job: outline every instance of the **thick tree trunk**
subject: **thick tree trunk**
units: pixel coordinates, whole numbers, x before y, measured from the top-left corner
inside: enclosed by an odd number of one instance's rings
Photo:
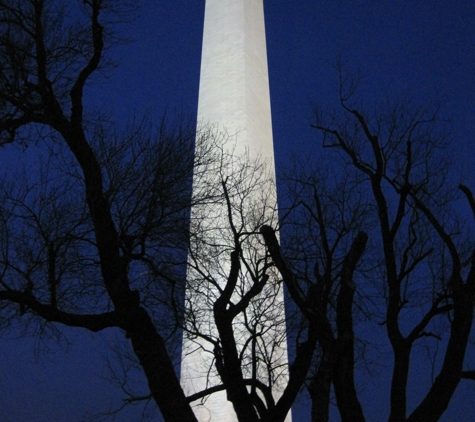
[[[337,299],[337,312],[336,321],[338,336],[334,347],[333,370],[333,381],[338,408],[341,416],[342,422],[365,422],[362,408],[357,396],[354,378],[354,368],[355,364],[354,355],[353,305],[354,295],[356,288],[353,278],[356,266],[363,253],[367,243],[368,237],[365,232],[359,232],[344,260],[341,275],[340,288]]]
[[[394,352],[394,364],[392,378],[390,400],[391,411],[388,421],[391,422],[402,422],[406,420],[407,396],[407,387],[408,375],[410,360],[410,347],[406,347],[401,345],[401,346],[393,348]]]
[[[406,422],[437,422],[448,407],[450,401],[461,379],[464,360],[468,341],[471,330],[473,319],[473,293],[472,286],[466,285],[459,297],[454,298],[455,306],[453,320],[451,326],[451,333],[444,360],[442,367],[431,388],[425,398],[408,418]]]
[[[325,351],[322,356],[318,370],[310,382],[309,389],[312,404],[311,415],[311,422],[329,422],[329,410],[331,394],[332,368],[331,351]]]
[[[222,346],[222,357],[217,358],[217,368],[226,389],[228,400],[232,402],[235,411],[239,421],[257,422],[259,420],[246,387],[242,373],[240,360],[238,354],[232,327],[232,320],[226,315],[222,315],[227,312],[217,312],[215,307],[215,319]],[[219,362],[219,358],[223,359]]]
[[[142,367],[147,378],[150,391],[161,412],[163,417],[166,422],[196,422],[197,420],[191,408],[181,387],[172,362],[167,352],[164,341],[158,333],[146,311],[141,307],[126,316],[127,321],[126,325],[135,353],[139,359]]]

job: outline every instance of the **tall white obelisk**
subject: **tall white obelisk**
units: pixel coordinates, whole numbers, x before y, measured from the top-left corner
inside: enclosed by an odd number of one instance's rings
[[[199,97],[198,120],[207,123],[218,124],[227,131],[230,136],[237,135],[238,148],[249,148],[252,155],[257,151],[273,161],[273,143],[266,47],[263,0],[207,0],[206,4]]]
[[[217,153],[232,153],[237,160],[261,160],[270,178],[260,186],[256,183],[252,194],[241,202],[253,202],[244,205],[240,211],[250,215],[258,210],[260,198],[266,198],[267,204],[273,211],[267,212],[250,230],[244,227],[247,222],[238,221],[237,231],[256,230],[258,224],[276,224],[276,195],[272,129],[265,32],[263,0],[206,0],[198,112],[198,126],[213,127],[212,131],[223,144],[217,146]],[[186,305],[191,315],[190,329],[206,333],[210,339],[215,339],[216,330],[212,318],[213,299],[219,295],[209,291],[209,286],[204,286],[210,279],[218,285],[225,282],[229,269],[229,251],[232,246],[232,236],[229,232],[226,205],[214,204],[208,208],[192,208],[191,224],[198,219],[204,238],[209,234],[209,239],[191,240],[189,263],[209,246],[208,256],[217,255],[214,263],[212,259],[197,272],[189,270],[187,280]],[[285,386],[287,378],[287,351],[282,286],[271,280],[259,299],[249,307],[249,313],[235,321],[236,338],[241,350],[252,349],[258,356],[259,367],[252,369],[266,384],[273,376],[275,397],[280,396],[279,386]],[[181,377],[185,392],[188,396],[221,383],[214,367],[213,343],[197,336],[185,336],[183,345]],[[199,422],[232,422],[237,421],[232,405],[227,400],[225,392],[221,391],[194,403],[194,410]],[[249,261],[264,262],[265,250],[253,240],[249,244],[251,251],[246,251]],[[252,277],[242,273],[240,292],[246,291]],[[244,327],[244,319],[249,326],[251,320],[255,331],[255,342],[250,341],[249,333]],[[203,181],[194,180],[193,190],[203,189],[203,183],[210,183],[206,176]],[[221,188],[221,181],[227,171],[220,168],[216,171],[224,173],[216,179],[217,189]],[[251,372],[252,363],[243,361],[243,372]],[[215,249],[209,245],[217,239],[219,244]],[[275,369],[270,377],[267,369],[273,365]],[[231,170],[227,176],[231,181],[234,175]],[[235,162],[230,168],[240,170]],[[255,274],[261,271],[256,263]],[[240,173],[239,177],[245,180],[247,176]],[[286,421],[292,420],[290,414]]]

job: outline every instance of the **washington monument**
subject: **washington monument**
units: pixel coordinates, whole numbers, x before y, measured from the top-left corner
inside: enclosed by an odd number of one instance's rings
[[[209,205],[192,206],[191,225],[199,224],[198,236],[191,239],[187,279],[185,321],[186,328],[183,343],[181,375],[182,386],[188,396],[226,383],[219,374],[222,341],[218,335],[215,303],[225,295],[233,272],[230,256],[240,256],[239,275],[235,280],[225,309],[237,308],[250,290],[265,278],[264,286],[248,305],[233,318],[232,329],[241,364],[242,377],[247,380],[256,380],[272,388],[272,394],[277,400],[287,382],[287,349],[282,286],[272,272],[258,230],[261,224],[277,225],[277,207],[271,118],[263,0],[206,0],[198,111],[198,135],[205,129],[214,140],[213,154],[221,158],[213,174],[204,177],[195,175],[193,182],[193,195],[209,190],[209,197],[217,198]],[[193,408],[199,422],[236,422],[237,417],[225,391],[218,391],[193,402]],[[258,396],[265,402],[261,391]],[[285,422],[292,421],[289,414]]]

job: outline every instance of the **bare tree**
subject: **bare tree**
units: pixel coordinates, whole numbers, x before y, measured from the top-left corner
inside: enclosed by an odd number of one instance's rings
[[[118,327],[126,333],[146,375],[151,393],[166,420],[192,421],[196,420],[182,390],[166,348],[164,337],[153,324],[153,315],[141,301],[140,283],[133,279],[130,267],[137,262],[150,263],[160,247],[161,257],[168,247],[182,241],[188,203],[185,198],[193,169],[193,137],[179,137],[180,143],[174,144],[175,139],[157,139],[144,146],[132,135],[131,144],[122,139],[115,145],[108,145],[106,153],[90,139],[100,140],[84,113],[84,87],[103,63],[107,31],[104,24],[110,16],[107,2],[100,0],[83,1],[81,14],[69,14],[66,3],[40,0],[21,1],[7,0],[0,3],[1,110],[0,129],[2,142],[22,141],[29,145],[41,129],[43,146],[60,144],[65,156],[74,159],[69,181],[59,186],[50,184],[53,173],[46,179],[48,186],[26,186],[19,198],[9,198],[1,217],[5,224],[13,223],[16,228],[8,230],[2,241],[2,270],[0,298],[10,315],[15,314],[11,304],[17,303],[20,308],[18,315],[27,312],[44,320],[97,331],[110,327]],[[166,163],[178,158],[176,168]],[[122,177],[127,182],[117,185]],[[153,262],[159,272],[161,266]],[[14,237],[25,240],[13,241]],[[148,287],[155,288],[150,281]]]
[[[281,222],[283,233],[281,247],[273,229],[267,226],[260,228],[270,254],[286,285],[296,313],[292,318],[299,323],[290,329],[290,335],[296,343],[296,354],[303,353],[312,357],[314,363],[305,376],[312,401],[311,421],[329,421],[332,384],[343,420],[364,420],[361,406],[357,397],[354,379],[354,296],[358,285],[355,274],[366,246],[369,208],[360,196],[358,184],[354,185],[347,174],[339,173],[334,180],[320,167],[316,169],[307,162],[303,168],[292,168],[284,184],[287,189],[287,206],[281,210],[284,214]]]
[[[232,146],[220,140],[214,151],[221,151],[221,158],[217,163],[214,171],[210,171],[204,179],[195,178],[194,193],[203,197],[202,189],[213,201],[208,203],[204,201],[194,205],[191,215],[191,242],[187,280],[188,291],[185,309],[185,336],[187,340],[184,351],[185,356],[200,350],[202,378],[207,379],[206,388],[191,395],[194,401],[200,399],[202,407],[206,406],[207,396],[224,389],[237,414],[238,420],[255,421],[284,421],[305,378],[305,369],[311,361],[311,354],[299,370],[299,381],[287,369],[286,324],[282,290],[283,286],[268,255],[259,230],[262,225],[277,225],[276,195],[274,175],[266,169],[266,162],[235,156]],[[185,358],[184,377],[197,375],[197,367],[188,368]]]
[[[462,371],[473,319],[473,298],[475,291],[475,249],[468,239],[471,229],[461,222],[466,218],[462,215],[458,221],[453,206],[456,196],[449,177],[447,163],[440,152],[445,136],[438,107],[412,108],[409,102],[395,107],[384,105],[377,114],[363,113],[354,100],[354,86],[342,79],[340,96],[341,114],[334,113],[326,118],[322,113],[317,113],[315,127],[323,136],[323,147],[334,149],[344,160],[344,165],[356,170],[367,189],[367,200],[372,206],[379,233],[372,231],[370,236],[377,237],[374,264],[380,262],[377,277],[384,281],[379,287],[386,300],[383,322],[392,348],[393,356],[389,421],[438,421],[446,409],[461,378],[468,373]],[[425,396],[411,414],[407,415],[407,385],[414,345],[424,339],[438,340],[445,345],[444,357],[434,379]],[[340,368],[333,372],[333,381],[339,410],[343,420],[363,420],[357,407],[339,402],[337,385]],[[474,205],[472,193],[465,185],[459,185],[472,211]],[[337,304],[336,322],[338,327],[339,309]]]

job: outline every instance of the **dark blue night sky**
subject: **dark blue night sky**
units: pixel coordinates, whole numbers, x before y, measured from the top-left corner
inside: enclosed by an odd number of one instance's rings
[[[319,147],[317,133],[310,127],[314,107],[334,105],[338,92],[338,76],[334,65],[340,59],[347,70],[361,76],[360,95],[365,104],[379,103],[386,98],[409,98],[420,104],[436,99],[445,104],[444,112],[451,120],[449,141],[458,176],[475,191],[475,2],[471,0],[442,1],[438,0],[265,0],[272,110],[277,169],[283,168],[291,152],[310,152],[318,156]],[[186,116],[193,120],[197,109],[201,39],[205,0],[157,1],[141,2],[137,18],[119,28],[130,42],[109,52],[117,65],[98,78],[88,87],[88,107],[101,109],[121,122],[147,112],[158,119],[166,112],[171,116]],[[108,375],[104,357],[118,332],[92,334],[78,330],[63,330],[69,342],[40,344],[34,339],[14,338],[20,335],[15,332],[6,333],[0,341],[0,420],[6,422],[77,422],[119,403],[121,392],[103,379]],[[365,378],[360,384],[362,401],[365,405],[368,422],[377,422],[386,419],[389,386],[385,380]],[[463,381],[443,421],[469,422],[475,420],[475,382]],[[136,407],[118,414],[116,422],[137,421],[142,410]],[[418,394],[417,381],[420,376],[417,366],[413,372],[414,398]],[[295,422],[306,421],[309,415],[300,411],[294,418]],[[475,369],[475,352],[468,361]],[[382,372],[390,367],[387,359]],[[335,413],[333,421],[339,421]]]

